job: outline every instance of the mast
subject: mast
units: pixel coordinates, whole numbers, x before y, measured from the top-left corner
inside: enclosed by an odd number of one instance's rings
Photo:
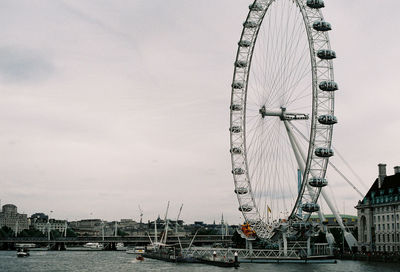
[[[183,205],[182,203],[177,217],[176,224],[175,233],[177,236],[178,230],[178,221],[180,217],[183,206]]]
[[[164,219],[165,225],[165,229],[163,235],[161,239],[161,243],[167,244],[166,243],[167,238],[168,226],[168,222],[167,218],[169,209],[170,201],[168,201],[167,207]]]

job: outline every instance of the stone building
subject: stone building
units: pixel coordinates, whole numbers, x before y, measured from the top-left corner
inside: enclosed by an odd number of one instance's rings
[[[75,231],[79,236],[100,236],[102,233],[103,226],[105,229],[106,222],[101,220],[102,219],[82,219],[84,220],[70,222],[69,227]]]
[[[28,219],[26,214],[19,214],[17,211],[17,206],[16,206],[12,204],[7,204],[2,206],[2,212],[0,212],[0,228],[4,226],[6,226],[10,228],[16,233],[29,228]]]
[[[359,250],[364,251],[393,252],[400,252],[400,166],[394,167],[394,175],[386,176],[386,164],[378,164],[379,173],[377,178],[363,199],[356,207],[358,214],[358,234]]]
[[[67,221],[65,220],[48,219],[44,218],[39,218],[31,217],[31,225],[32,225],[34,229],[41,231],[42,233],[46,233],[50,230],[51,231],[56,230],[63,234],[66,230],[67,226]]]
[[[357,216],[352,215],[340,214],[340,216],[342,219],[343,224],[345,225],[347,229],[351,230],[353,232],[357,227],[357,223],[358,219]],[[332,229],[340,229],[340,227],[336,219],[336,217],[332,214],[328,214],[324,215],[324,216],[326,220],[326,225],[329,230]],[[312,215],[309,220],[316,223],[320,223],[320,217],[317,215]]]

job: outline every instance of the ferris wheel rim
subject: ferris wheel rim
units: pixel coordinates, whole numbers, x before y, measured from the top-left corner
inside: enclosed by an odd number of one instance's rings
[[[317,117],[321,115],[318,111],[318,99],[313,97],[318,96],[318,84],[321,80],[318,76],[318,68],[315,42],[312,31],[310,15],[317,17],[321,20],[324,20],[320,9],[316,10],[306,6],[306,0],[295,0],[303,19],[304,26],[307,32],[308,44],[310,51],[310,58],[312,73],[312,92],[313,96],[312,109],[312,123],[310,137],[309,147],[307,151],[307,158],[306,167],[303,176],[303,181],[309,179],[311,166],[316,155],[314,154],[315,144],[315,135],[317,127]],[[266,225],[262,220],[253,196],[251,180],[247,176],[248,189],[248,193],[251,197],[251,201],[243,201],[242,193],[238,192],[241,188],[238,184],[234,171],[237,167],[236,155],[231,151],[236,147],[234,138],[236,133],[233,129],[235,126],[233,105],[235,105],[234,96],[238,86],[233,86],[238,83],[238,68],[236,65],[233,76],[231,99],[230,139],[232,166],[232,170],[234,178],[235,190],[239,203],[239,207],[246,221],[250,223],[255,230],[265,237],[271,237],[274,231],[271,225]],[[255,47],[259,32],[265,16],[271,4],[276,1],[270,0],[257,0],[249,7],[256,5],[261,5],[263,9],[262,13],[251,40],[250,50],[247,57],[249,59],[247,71],[242,79],[244,96],[242,113],[243,125],[243,140],[241,145],[243,149],[244,163],[244,171],[248,176],[248,163],[246,147],[246,107],[250,69]],[[240,59],[242,45],[240,43],[247,40],[243,38],[249,35],[246,32],[248,27],[252,27],[249,23],[253,17],[254,11],[251,7],[243,27],[235,62],[237,64]],[[303,182],[301,190],[297,197],[296,204],[288,218],[295,220],[295,211],[304,194],[307,182]],[[326,148],[330,148],[332,137],[332,125],[327,130]],[[245,204],[250,204],[256,209],[255,216],[248,216],[250,211],[246,210]],[[329,72],[331,81],[333,82],[333,69],[332,62],[328,60]],[[321,167],[321,174],[324,178],[327,166],[327,158]],[[311,203],[316,203],[321,189],[315,191],[315,195]],[[333,115],[334,96],[330,97],[330,111]],[[326,33],[326,49],[330,49],[330,43],[329,38]]]

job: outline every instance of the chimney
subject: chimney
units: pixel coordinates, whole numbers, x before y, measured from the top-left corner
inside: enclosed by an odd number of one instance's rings
[[[381,188],[383,181],[386,176],[386,164],[385,164],[379,163],[381,164],[378,164],[379,173],[378,178],[378,188]]]
[[[395,166],[394,169],[394,174],[399,174],[400,172],[400,166]]]

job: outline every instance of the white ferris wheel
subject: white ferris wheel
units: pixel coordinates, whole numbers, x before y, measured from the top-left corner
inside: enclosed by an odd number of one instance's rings
[[[331,48],[328,33],[331,29],[331,24],[324,19],[321,9],[325,7],[323,0],[255,0],[249,7],[249,13],[243,25],[242,33],[239,41],[233,77],[230,110],[230,148],[235,189],[239,204],[239,209],[245,220],[261,239],[273,239],[281,234],[298,236],[301,228],[314,212],[321,214],[318,200],[321,193],[330,208],[333,208],[323,188],[328,185],[326,174],[329,157],[334,155],[331,147],[333,127],[337,122],[334,112],[334,94],[339,85],[334,81],[333,60],[337,55]]]

